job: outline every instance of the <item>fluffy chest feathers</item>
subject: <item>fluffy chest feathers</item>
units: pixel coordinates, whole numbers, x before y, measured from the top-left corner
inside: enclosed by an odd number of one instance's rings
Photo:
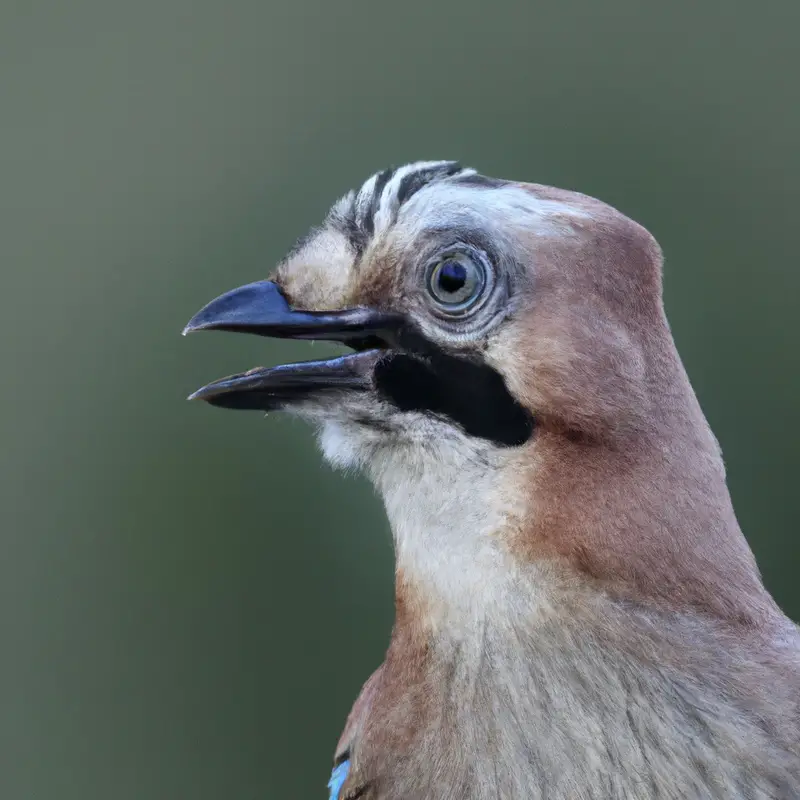
[[[663,628],[664,621],[609,605],[578,601],[580,616],[567,620],[560,614],[541,618],[533,629],[510,622],[485,620],[468,641],[430,640],[423,644],[406,630],[401,616],[386,662],[370,680],[353,711],[339,748],[350,753],[351,773],[346,787],[349,792],[365,786],[365,798],[527,799],[618,798],[793,798],[799,777],[797,688],[730,636],[712,635],[700,620],[685,620],[685,629]],[[662,626],[658,638],[652,636],[653,626]]]

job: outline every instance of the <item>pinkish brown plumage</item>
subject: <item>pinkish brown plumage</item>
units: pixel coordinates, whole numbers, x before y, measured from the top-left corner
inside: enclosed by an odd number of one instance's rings
[[[396,620],[386,660],[363,687],[338,746],[332,796],[381,800],[524,798],[800,798],[800,635],[768,594],[734,515],[719,451],[676,352],[661,303],[661,250],[647,231],[609,206],[578,193],[485,178],[450,162],[427,162],[381,172],[335,205],[324,224],[287,256],[272,281],[254,284],[211,303],[187,327],[250,331],[275,336],[340,339],[359,352],[341,359],[260,370],[213,383],[196,394],[214,404],[239,408],[287,408],[318,425],[323,452],[333,464],[363,468],[382,494],[393,533],[397,561]]]

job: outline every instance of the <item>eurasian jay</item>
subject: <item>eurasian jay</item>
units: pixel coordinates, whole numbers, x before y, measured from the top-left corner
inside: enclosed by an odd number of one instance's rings
[[[335,465],[364,469],[383,497],[396,552],[396,619],[386,659],[361,690],[336,751],[329,795],[338,800],[651,798],[800,798],[800,634],[766,590],[732,508],[720,453],[675,348],[663,309],[660,247],[644,228],[596,198],[544,186],[489,178],[451,162],[420,162],[378,173],[334,205],[323,224],[296,245],[269,280],[250,284],[210,302],[185,328],[242,331],[266,336],[341,341],[355,351],[346,356],[253,370],[211,383],[192,396],[225,408],[289,411],[315,424],[324,456]]]

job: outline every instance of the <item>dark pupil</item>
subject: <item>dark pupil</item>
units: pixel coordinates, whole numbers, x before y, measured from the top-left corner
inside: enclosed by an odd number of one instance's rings
[[[465,285],[467,278],[467,270],[461,263],[454,261],[447,261],[440,269],[438,275],[438,283],[441,290],[445,293],[454,293],[461,289]]]

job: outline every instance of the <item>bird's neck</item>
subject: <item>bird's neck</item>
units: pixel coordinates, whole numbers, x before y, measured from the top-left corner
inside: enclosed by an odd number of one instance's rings
[[[558,604],[560,587],[574,580],[590,590],[642,604],[711,614],[733,622],[762,622],[776,611],[762,584],[752,554],[738,527],[725,484],[724,470],[712,436],[701,428],[698,434],[678,440],[672,434],[670,448],[655,438],[627,451],[591,446],[542,430],[528,448],[503,450],[456,439],[395,451],[372,473],[385,505],[395,541],[398,607],[408,606],[434,626],[448,626],[472,636],[476,625],[488,615],[527,622]]]
[[[524,472],[525,453],[494,448],[469,440],[449,437],[418,447],[395,449],[372,470],[372,477],[383,499],[395,542],[398,610],[404,607],[435,628],[444,626],[469,637],[492,609],[505,615],[507,602],[520,605],[520,613],[534,614],[536,605],[549,602],[539,578],[540,564],[519,562],[509,550],[508,543],[513,534],[521,530],[527,510],[525,493],[519,490],[518,480]]]
[[[529,501],[523,527],[511,546],[523,561],[557,560],[567,565],[577,576],[598,590],[627,601],[683,612],[707,614],[733,624],[764,624],[781,616],[764,587],[752,553],[737,522],[727,484],[720,450],[678,360],[669,382],[673,389],[650,392],[652,407],[646,427],[611,432],[607,441],[583,441],[556,430],[540,430],[532,446],[527,475]]]

